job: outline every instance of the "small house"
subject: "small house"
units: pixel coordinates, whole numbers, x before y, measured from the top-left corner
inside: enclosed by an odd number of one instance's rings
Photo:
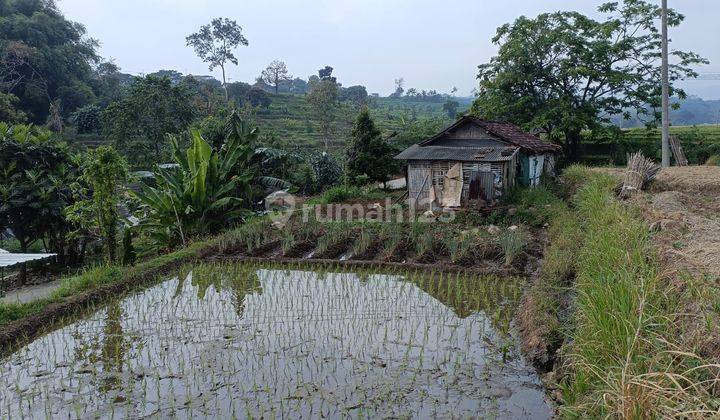
[[[554,172],[556,157],[561,148],[521,129],[510,123],[484,120],[470,116],[464,116],[452,125],[424,141],[408,148],[395,157],[407,162],[406,183],[408,190],[408,197],[418,208],[478,207],[491,206],[510,189],[517,185],[528,186],[538,186],[541,174]]]

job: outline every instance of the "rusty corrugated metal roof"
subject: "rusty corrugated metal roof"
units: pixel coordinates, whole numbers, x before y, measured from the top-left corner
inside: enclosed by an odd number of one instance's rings
[[[57,255],[55,254],[22,254],[10,253],[6,251],[0,249],[0,267],[6,267],[11,266],[25,262],[42,259],[48,258]]]
[[[434,160],[457,161],[478,162],[482,161],[487,162],[502,162],[511,160],[515,154],[519,151],[519,147],[460,147],[438,146],[427,146],[413,145],[396,156],[395,158],[401,160]]]

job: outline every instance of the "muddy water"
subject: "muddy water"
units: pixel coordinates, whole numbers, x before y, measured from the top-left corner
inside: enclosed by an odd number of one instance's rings
[[[158,417],[162,418],[325,417],[456,417],[547,418],[552,414],[536,377],[521,358],[511,335],[511,314],[520,293],[516,281],[506,280],[406,276],[271,270],[238,265],[222,266],[204,266],[108,305],[85,319],[73,323],[40,338],[0,362],[0,418],[119,418]]]

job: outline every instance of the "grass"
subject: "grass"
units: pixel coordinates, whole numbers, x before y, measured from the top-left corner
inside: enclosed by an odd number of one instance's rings
[[[718,399],[712,395],[707,383],[717,374],[717,367],[706,363],[681,341],[677,320],[682,309],[677,293],[666,293],[666,285],[661,278],[658,262],[653,258],[648,228],[633,208],[616,200],[613,193],[616,182],[613,178],[585,171],[585,184],[579,188],[574,200],[581,240],[562,244],[561,255],[547,256],[556,260],[546,270],[561,279],[570,271],[575,271],[574,291],[576,296],[571,322],[572,327],[565,331],[566,343],[561,370],[567,373],[562,383],[565,406],[561,407],[564,415],[572,417],[618,417],[622,418],[659,417],[690,417],[717,411]],[[582,168],[574,168],[570,175],[579,176]],[[568,254],[567,249],[574,246],[577,250]],[[577,230],[565,239],[577,237]]]

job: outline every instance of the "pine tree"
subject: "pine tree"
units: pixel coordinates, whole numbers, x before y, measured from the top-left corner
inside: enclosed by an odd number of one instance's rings
[[[361,110],[356,120],[352,133],[352,140],[347,152],[347,181],[353,185],[361,185],[367,182],[386,182],[397,167],[393,157],[396,152],[392,146],[382,139],[380,130],[376,127],[366,107]]]

